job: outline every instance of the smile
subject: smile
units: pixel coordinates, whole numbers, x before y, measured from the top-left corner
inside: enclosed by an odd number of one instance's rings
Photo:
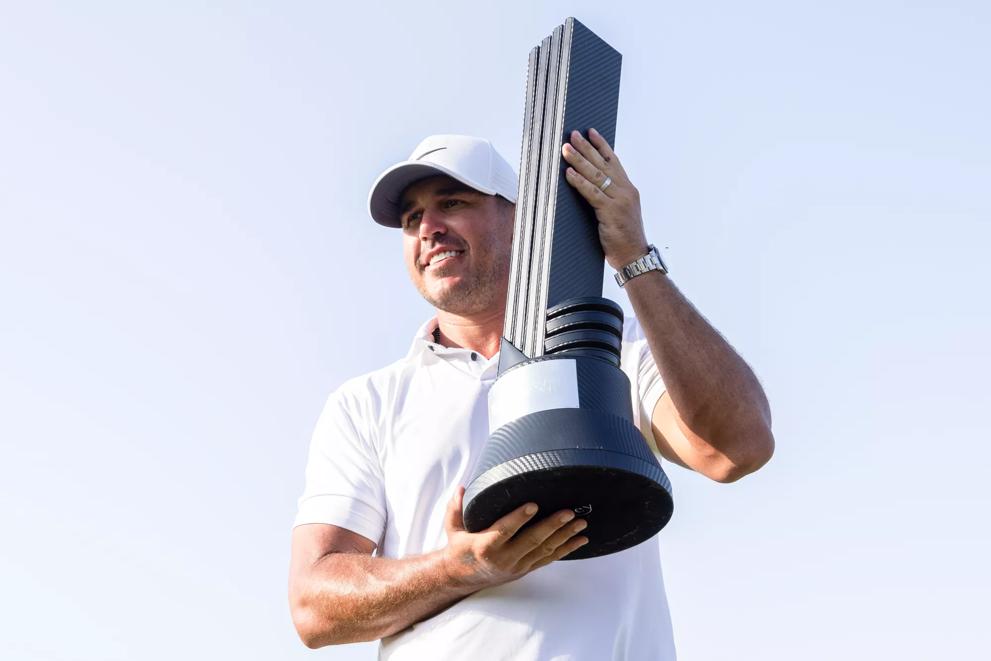
[[[451,250],[439,253],[433,256],[429,262],[429,266],[434,266],[443,262],[450,258],[455,257],[461,255],[464,251]]]

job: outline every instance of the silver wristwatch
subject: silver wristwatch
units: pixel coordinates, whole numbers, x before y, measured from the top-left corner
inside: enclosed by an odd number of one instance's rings
[[[624,286],[626,282],[635,277],[654,270],[667,274],[668,270],[655,246],[650,244],[648,247],[648,253],[635,261],[625,266],[619,271],[615,273],[615,279],[620,287]]]

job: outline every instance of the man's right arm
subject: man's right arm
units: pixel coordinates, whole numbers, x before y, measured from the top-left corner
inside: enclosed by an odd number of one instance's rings
[[[575,520],[572,511],[559,511],[521,532],[521,528],[536,515],[535,505],[526,504],[494,523],[489,529],[471,534],[464,529],[461,513],[463,491],[460,487],[448,506],[444,522],[449,544],[439,551],[398,559],[370,556],[376,545],[366,538],[344,528],[323,524],[298,525],[293,531],[289,594],[293,620],[301,639],[311,649],[333,644],[373,640],[392,635],[441,611],[461,599],[481,589],[511,581],[567,555],[588,541],[577,534],[586,526],[583,520]]]

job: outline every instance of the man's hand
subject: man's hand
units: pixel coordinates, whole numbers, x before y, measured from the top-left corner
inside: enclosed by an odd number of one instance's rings
[[[633,279],[624,287],[646,337],[666,389],[653,412],[651,426],[658,450],[666,458],[721,482],[731,482],[761,467],[770,459],[774,448],[770,411],[765,393],[751,369],[726,341],[676,288],[670,278],[655,271]],[[644,255],[648,248],[642,221],[639,195],[609,144],[594,128],[588,129],[588,140],[578,131],[572,131],[569,142],[562,145],[562,154],[569,166],[565,178],[593,207],[598,221],[599,239],[609,265],[618,270]],[[611,183],[602,191],[607,176]]]
[[[598,222],[599,239],[608,263],[617,270],[641,257],[647,253],[648,245],[643,228],[639,192],[630,181],[618,158],[605,139],[592,127],[587,140],[579,131],[572,131],[570,138],[562,147],[563,158],[571,165],[566,171],[567,181],[588,201],[595,211]],[[604,191],[600,188],[608,176],[612,182]]]
[[[508,582],[564,557],[589,541],[585,536],[575,536],[587,526],[586,521],[577,519],[572,511],[564,510],[557,512],[522,532],[521,528],[537,514],[537,506],[533,503],[525,504],[498,520],[488,529],[475,533],[465,531],[462,514],[464,487],[459,487],[449,503],[444,522],[449,544],[444,548],[444,565],[449,577],[456,585],[479,589]]]

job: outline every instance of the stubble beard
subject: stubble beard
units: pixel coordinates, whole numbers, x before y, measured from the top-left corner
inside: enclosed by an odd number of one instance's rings
[[[454,285],[446,287],[438,291],[431,291],[423,278],[417,279],[416,284],[418,291],[425,300],[436,309],[461,316],[467,316],[481,313],[490,310],[500,300],[504,300],[509,266],[507,259],[489,265],[486,269],[472,272],[465,278]]]

